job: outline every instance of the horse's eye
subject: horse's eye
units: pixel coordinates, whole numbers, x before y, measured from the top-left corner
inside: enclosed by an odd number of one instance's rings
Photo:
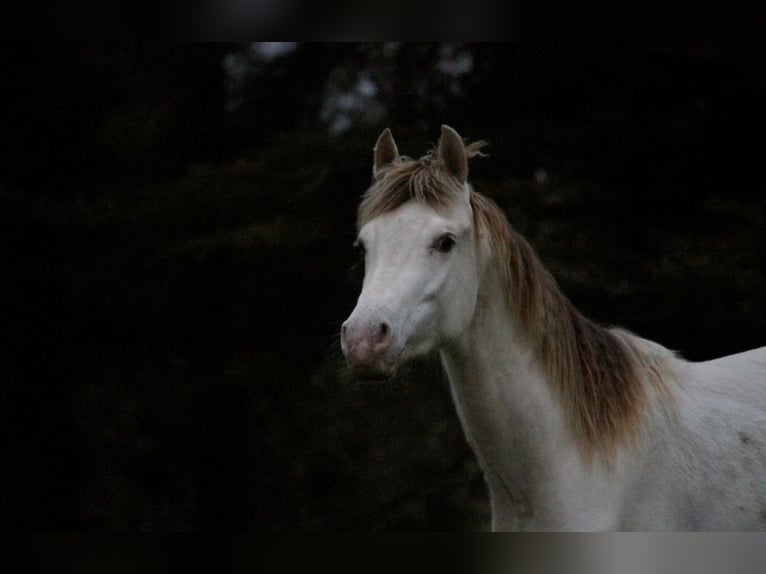
[[[360,240],[358,240],[354,243],[353,248],[356,255],[360,257],[364,257],[366,253],[366,249],[363,242]]]
[[[435,248],[442,253],[446,253],[450,252],[455,245],[457,241],[450,235],[444,235],[437,240],[435,244]]]

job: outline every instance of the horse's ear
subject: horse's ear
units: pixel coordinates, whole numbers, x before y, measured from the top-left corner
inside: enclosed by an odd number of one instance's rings
[[[390,128],[385,128],[377,140],[374,149],[374,158],[373,175],[375,175],[380,168],[392,162],[400,156]]]
[[[462,139],[456,131],[447,125],[441,125],[441,136],[438,145],[437,156],[444,169],[450,173],[462,184],[466,183],[468,174],[468,166],[466,154]]]

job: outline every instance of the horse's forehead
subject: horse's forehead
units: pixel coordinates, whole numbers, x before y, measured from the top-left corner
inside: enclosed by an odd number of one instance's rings
[[[387,213],[380,215],[366,224],[361,231],[360,236],[371,235],[377,237],[393,236],[402,239],[423,234],[430,234],[436,231],[452,231],[457,232],[470,226],[471,222],[470,214],[468,209],[461,209],[461,206],[450,206],[438,211],[425,205],[411,201]]]

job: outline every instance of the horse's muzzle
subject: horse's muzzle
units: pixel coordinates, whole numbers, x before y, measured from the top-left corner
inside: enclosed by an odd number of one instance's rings
[[[341,346],[347,362],[355,377],[365,380],[382,380],[390,378],[395,373],[395,365],[391,360],[392,330],[388,323],[377,321],[356,321],[350,318],[342,325],[341,334]]]

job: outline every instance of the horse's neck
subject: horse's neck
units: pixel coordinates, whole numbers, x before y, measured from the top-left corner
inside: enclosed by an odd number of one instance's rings
[[[503,301],[488,301],[478,309],[470,330],[459,339],[443,349],[441,355],[450,383],[456,407],[469,439],[477,450],[478,457],[488,464],[496,464],[501,461],[494,460],[501,452],[506,453],[509,444],[518,444],[518,436],[506,436],[522,434],[527,427],[525,419],[545,414],[548,421],[559,414],[550,411],[555,409],[553,398],[533,351],[519,339]],[[493,447],[494,441],[501,441],[503,446]]]
[[[481,297],[471,328],[458,340],[452,342],[441,350],[441,358],[449,379],[454,402],[465,433],[483,469],[493,497],[493,515],[498,503],[522,517],[531,513],[548,511],[531,507],[544,498],[547,504],[553,504],[571,488],[559,480],[562,475],[570,475],[573,481],[581,480],[583,469],[577,446],[568,428],[560,403],[546,377],[546,370],[531,345],[525,342],[514,325],[506,295],[490,284]]]

